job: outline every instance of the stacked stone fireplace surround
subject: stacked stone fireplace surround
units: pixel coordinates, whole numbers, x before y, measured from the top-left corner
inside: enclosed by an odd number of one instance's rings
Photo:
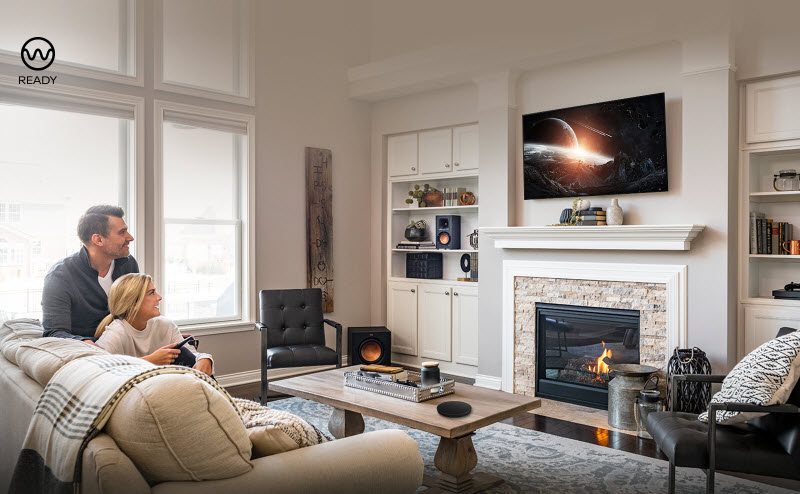
[[[667,347],[667,285],[662,283],[586,280],[532,277],[514,277],[514,392],[529,396],[535,396],[536,330],[536,303],[542,303],[604,308],[640,310],[640,364],[650,365],[659,369],[660,389],[664,390],[666,363],[671,352]]]

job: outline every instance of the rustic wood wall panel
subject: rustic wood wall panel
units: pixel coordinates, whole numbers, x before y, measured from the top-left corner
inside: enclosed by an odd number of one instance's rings
[[[307,190],[306,206],[307,216],[307,287],[312,288],[322,288],[323,310],[326,314],[334,311],[334,274],[332,240],[333,236],[332,203],[332,154],[330,150],[306,147],[305,151]]]

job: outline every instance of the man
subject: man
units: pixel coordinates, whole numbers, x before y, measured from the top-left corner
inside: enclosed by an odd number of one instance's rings
[[[139,272],[138,263],[130,254],[129,243],[134,240],[123,218],[124,212],[119,206],[99,205],[89,208],[79,221],[77,231],[83,246],[80,251],[56,263],[50,270],[45,278],[42,299],[44,336],[79,339],[91,343],[97,326],[108,313],[108,293],[114,280],[125,274]]]

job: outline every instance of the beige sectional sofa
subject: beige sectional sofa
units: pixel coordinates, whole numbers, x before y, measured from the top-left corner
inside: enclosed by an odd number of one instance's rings
[[[165,482],[151,486],[109,435],[102,433],[91,441],[83,454],[81,492],[85,494],[96,493],[180,493],[193,494],[226,492],[247,493],[314,493],[319,492],[376,493],[412,493],[422,483],[423,465],[417,444],[404,432],[397,430],[381,430],[252,460],[255,467],[245,474],[228,479],[197,482]],[[0,492],[7,492],[13,470],[35,408],[43,387],[24,373],[19,367],[0,355],[0,469]]]

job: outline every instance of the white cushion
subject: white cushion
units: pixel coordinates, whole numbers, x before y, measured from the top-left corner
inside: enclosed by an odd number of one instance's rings
[[[732,402],[766,406],[784,404],[800,378],[800,332],[793,332],[765,343],[753,351],[738,363],[724,380],[720,391],[712,398],[711,403],[721,403]],[[755,412],[739,412],[723,411],[717,413],[716,422],[722,424],[731,424],[740,423],[767,414]],[[697,418],[704,422],[708,422],[708,413],[704,412]]]
[[[16,363],[26,374],[44,387],[59,369],[69,362],[77,358],[109,353],[100,348],[74,339],[48,337],[20,342],[16,354]]]
[[[193,374],[162,374],[132,385],[132,389],[122,398],[110,417],[105,430],[142,473],[149,482],[214,480],[238,476],[252,469],[250,439],[241,418],[228,398]]]

